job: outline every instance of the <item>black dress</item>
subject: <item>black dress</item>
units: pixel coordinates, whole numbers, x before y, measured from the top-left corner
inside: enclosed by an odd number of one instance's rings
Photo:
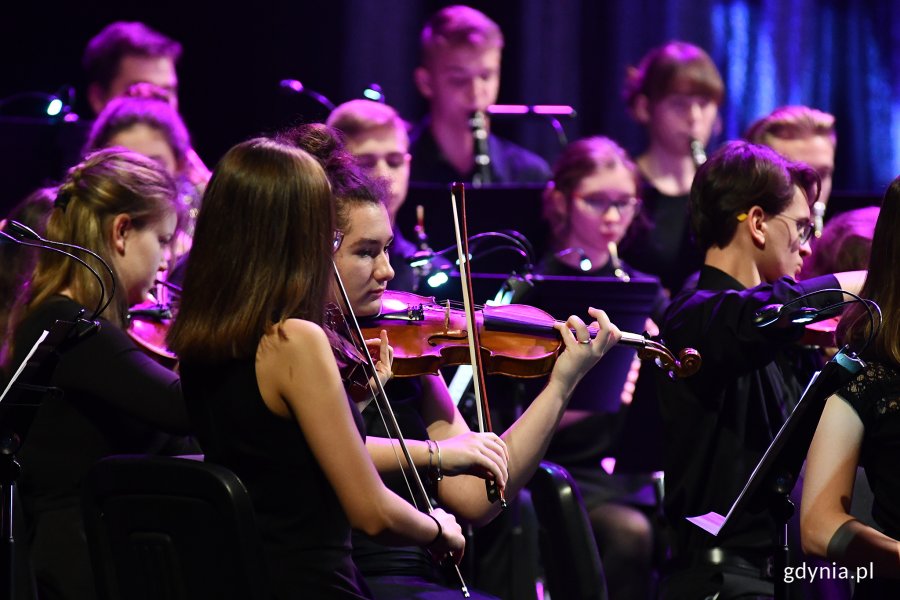
[[[703,262],[703,255],[693,242],[689,214],[689,195],[671,196],[665,195],[649,184],[645,184],[641,189],[642,209],[620,245],[620,253],[623,259],[636,269],[659,277],[663,286],[673,296],[682,289],[686,280],[700,268]]]
[[[178,376],[146,356],[121,328],[101,318],[99,330],[77,341],[59,347],[59,362],[49,383],[65,391],[63,397],[46,399],[39,409],[19,456],[23,471],[19,486],[27,528],[26,535],[39,592],[49,598],[94,598],[95,594],[81,514],[80,495],[81,481],[95,462],[106,456],[118,454],[175,454],[196,452],[196,448],[188,439],[169,434],[187,434],[189,427]],[[56,295],[33,310],[15,331],[15,353],[12,364],[18,366],[43,330],[52,328],[56,320],[73,320],[83,307],[69,298]]]
[[[333,489],[312,452],[299,426],[294,420],[278,417],[268,409],[260,395],[253,357],[211,366],[185,362],[181,366],[183,386],[192,424],[204,450],[207,461],[223,465],[238,475],[250,493],[262,539],[272,590],[277,598],[328,598],[357,599],[370,597],[358,571],[351,561],[350,524]],[[362,436],[362,423],[358,412],[348,399],[348,405]]]
[[[455,582],[439,570],[427,552],[422,548],[415,546],[389,547],[378,543],[362,533],[353,531],[353,560],[358,565],[377,600],[405,599],[440,600],[455,600],[461,597],[461,593]],[[429,438],[426,426],[422,418],[422,388],[419,378],[396,378],[389,382],[385,391],[404,437],[411,440],[425,440]],[[380,413],[375,403],[371,402],[362,413],[367,435],[379,437],[389,437]],[[403,498],[410,498],[410,493],[401,474],[381,475],[387,487]],[[430,497],[437,498],[437,484],[424,469],[419,469],[420,475]],[[477,600],[492,598],[470,589],[471,597]]]
[[[857,413],[864,426],[860,463],[864,467],[874,496],[873,517],[880,531],[895,539],[900,539],[900,470],[896,467],[900,456],[900,369],[896,366],[873,361],[838,393]],[[877,570],[874,579],[860,579],[855,587],[854,600],[900,598],[900,579],[877,579]]]

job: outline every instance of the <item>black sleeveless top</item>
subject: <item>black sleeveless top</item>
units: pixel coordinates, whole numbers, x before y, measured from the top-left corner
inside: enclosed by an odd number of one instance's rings
[[[277,598],[340,598],[357,599],[370,597],[360,574],[351,561],[350,525],[334,491],[311,451],[299,426],[295,421],[278,417],[268,409],[260,395],[253,358],[210,366],[181,362],[182,385],[192,423],[208,461],[223,465],[237,474],[250,492],[262,538],[272,590]],[[347,401],[361,435],[363,431],[361,417],[353,404]]]

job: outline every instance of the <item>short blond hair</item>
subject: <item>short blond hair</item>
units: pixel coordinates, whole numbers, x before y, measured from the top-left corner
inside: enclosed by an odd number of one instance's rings
[[[768,115],[759,119],[749,126],[744,136],[747,140],[757,144],[769,145],[772,138],[783,139],[804,139],[818,136],[827,137],[834,147],[836,144],[835,117],[829,113],[801,105],[792,105],[778,108]]]
[[[453,5],[441,9],[428,20],[421,34],[421,65],[428,66],[436,54],[445,49],[463,47],[486,48],[503,48],[504,38],[499,26],[482,12],[467,6]]]
[[[386,129],[401,131],[408,136],[409,126],[391,106],[370,100],[356,99],[344,103],[336,107],[331,113],[325,124],[340,131],[350,140],[375,130]]]

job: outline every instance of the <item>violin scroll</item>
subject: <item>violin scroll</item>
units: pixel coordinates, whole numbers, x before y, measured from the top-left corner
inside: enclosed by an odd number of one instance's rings
[[[679,351],[677,358],[666,346],[661,343],[639,335],[623,332],[619,343],[628,346],[636,347],[638,351],[638,357],[642,360],[652,360],[672,378],[686,378],[698,372],[702,364],[702,358],[697,350],[690,348],[685,348]]]

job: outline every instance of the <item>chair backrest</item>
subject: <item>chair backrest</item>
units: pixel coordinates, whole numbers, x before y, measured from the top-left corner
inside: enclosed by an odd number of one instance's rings
[[[248,491],[234,473],[220,466],[189,459],[152,456],[113,456],[98,462],[92,469],[84,483],[82,496],[85,524],[98,596],[106,600],[156,600],[205,598],[230,599],[260,599],[269,597],[261,544]]]
[[[607,600],[605,577],[591,525],[575,482],[564,468],[544,460],[539,466],[528,486],[540,526],[540,541],[546,578],[546,586],[552,598],[563,598],[575,600]]]

